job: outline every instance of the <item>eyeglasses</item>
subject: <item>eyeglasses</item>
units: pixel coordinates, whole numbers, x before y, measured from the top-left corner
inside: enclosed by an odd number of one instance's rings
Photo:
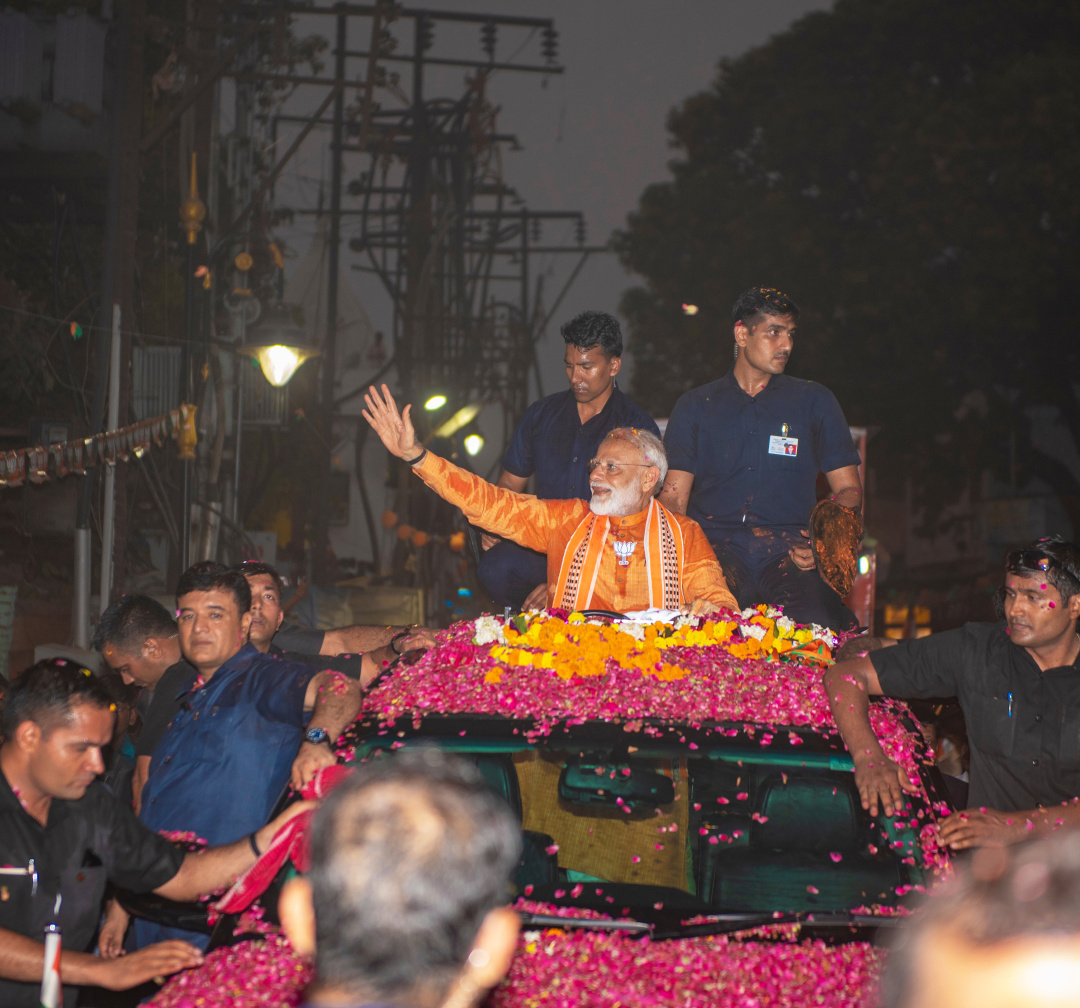
[[[590,474],[599,467],[606,476],[614,476],[621,467],[654,467],[651,463],[640,464],[615,462],[596,459],[589,460],[587,468]]]
[[[1057,569],[1075,582],[1080,583],[1080,578],[1054,558],[1036,549],[1018,549],[1010,552],[1006,558],[1006,566],[1009,571],[1019,572],[1023,570],[1048,572],[1052,569]]]

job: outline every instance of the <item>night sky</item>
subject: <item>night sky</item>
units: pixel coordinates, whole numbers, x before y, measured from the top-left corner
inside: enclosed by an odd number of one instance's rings
[[[461,0],[429,0],[427,8],[553,17],[559,33],[559,59],[566,71],[557,77],[505,72],[491,76],[488,99],[501,106],[496,128],[518,135],[523,150],[505,154],[502,178],[522,195],[531,209],[580,209],[587,215],[589,244],[604,244],[614,229],[622,226],[646,185],[667,178],[667,165],[672,156],[665,125],[671,107],[710,85],[719,58],[736,56],[766,41],[806,13],[831,6],[821,0],[517,0],[492,0],[470,4]],[[587,308],[615,311],[622,293],[635,282],[611,253],[592,256],[567,295],[540,348],[545,394],[565,387],[558,323]],[[278,205],[314,205],[329,173],[328,130],[316,130],[285,172],[276,192]],[[390,328],[389,301],[376,278],[347,269],[357,258],[347,249],[347,227],[342,255],[347,277],[378,329]],[[438,24],[431,55],[480,57],[479,27]],[[518,60],[541,63],[539,33],[508,29],[500,32],[496,58],[502,61],[518,49]],[[574,255],[551,256],[536,262],[537,272],[546,272],[545,291],[549,306],[578,258]],[[428,72],[427,95],[457,97],[463,89],[463,71],[455,68]],[[315,225],[312,217],[301,218],[283,233],[296,255],[306,252]],[[350,49],[366,48],[369,21],[356,18],[348,39]],[[300,35],[331,29],[328,18],[303,18],[295,25]],[[573,242],[572,225],[547,227],[545,242]],[[323,93],[299,93],[290,111],[312,111]],[[496,459],[497,446],[490,442],[480,461],[482,471]],[[408,65],[390,65],[402,73],[402,87],[408,89]],[[367,162],[354,155],[353,175]],[[411,40],[403,40],[399,52],[411,52]],[[354,78],[362,70],[358,60],[350,69]]]

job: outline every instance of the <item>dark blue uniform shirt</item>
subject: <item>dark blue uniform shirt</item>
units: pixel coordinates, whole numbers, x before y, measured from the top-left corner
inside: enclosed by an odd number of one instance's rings
[[[783,374],[773,376],[763,390],[753,397],[742,390],[731,371],[721,378],[682,395],[671,413],[664,440],[670,469],[686,471],[695,476],[687,512],[713,540],[753,526],[796,534],[805,527],[816,501],[815,484],[818,473],[858,464],[860,459],[842,411],[834,395],[822,385]]]
[[[518,425],[511,443],[504,456],[503,469],[524,479],[536,474],[535,495],[541,499],[590,498],[588,465],[606,434],[617,427],[633,427],[646,430],[659,437],[659,429],[650,415],[615,386],[603,409],[583,424],[580,420],[575,399],[569,389],[540,399],[529,406]]]

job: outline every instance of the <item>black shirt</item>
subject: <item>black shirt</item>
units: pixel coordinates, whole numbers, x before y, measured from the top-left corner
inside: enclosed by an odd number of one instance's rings
[[[63,896],[59,917],[63,948],[87,953],[97,932],[106,880],[136,892],[150,891],[168,882],[179,870],[185,854],[141,824],[130,810],[97,781],[91,784],[82,798],[72,801],[52,799],[45,827],[24,810],[5,778],[0,772],[0,927],[37,941],[43,940],[43,927],[51,921],[57,892]],[[0,1004],[5,1008],[38,1008],[40,982],[24,983],[0,979]],[[64,988],[64,1006],[73,1006],[78,989],[69,985]],[[30,861],[37,874],[36,894]]]
[[[312,654],[318,654],[321,650],[325,636],[325,630],[293,624],[284,624],[275,633],[274,642],[284,650]]]
[[[345,654],[329,656],[296,652],[282,649],[277,645],[275,636],[275,643],[271,644],[269,653],[277,655],[285,660],[317,668],[321,671],[325,670],[338,671],[353,679],[360,680],[361,676],[363,653]]]
[[[516,428],[513,439],[504,456],[503,469],[516,476],[526,479],[535,473],[535,495],[541,499],[561,500],[579,498],[588,499],[590,495],[588,463],[595,456],[600,443],[611,430],[623,426],[643,429],[659,437],[659,428],[647,412],[615,386],[602,410],[582,424],[575,399],[570,389],[543,398],[530,405]]]
[[[150,705],[143,719],[143,723],[135,749],[135,756],[152,756],[167,728],[180,708],[183,696],[192,689],[197,676],[196,670],[182,657],[178,662],[168,667],[156,685]]]
[[[872,652],[870,656],[884,694],[904,698],[957,697],[966,720],[970,749],[970,806],[1010,811],[1059,804],[1080,795],[1080,668],[1076,664],[1042,671],[1026,650],[1009,641],[1004,624],[970,623],[963,627]]]
[[[694,483],[686,514],[700,524],[710,540],[750,527],[764,527],[796,534],[805,527],[815,503],[817,474],[859,464],[860,459],[842,411],[834,395],[822,385],[783,374],[775,375],[755,397],[744,392],[730,370],[724,377],[683,394],[673,408],[663,439],[670,469],[693,473]]]

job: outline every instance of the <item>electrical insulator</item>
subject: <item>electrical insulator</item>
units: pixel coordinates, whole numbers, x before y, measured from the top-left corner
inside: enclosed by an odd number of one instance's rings
[[[552,63],[556,62],[558,50],[558,31],[549,25],[542,30],[542,54],[548,63]]]
[[[346,189],[348,195],[354,197],[360,196],[363,191],[363,182],[359,179],[354,179],[347,184]]]
[[[583,216],[577,218],[575,222],[575,235],[578,245],[584,245],[586,238],[586,223]]]
[[[419,15],[416,20],[416,51],[419,53],[425,52],[432,47],[434,38],[434,24],[430,17],[423,15]]]
[[[487,55],[490,60],[494,60],[497,28],[495,23],[488,21],[481,28],[481,45],[483,50]]]

